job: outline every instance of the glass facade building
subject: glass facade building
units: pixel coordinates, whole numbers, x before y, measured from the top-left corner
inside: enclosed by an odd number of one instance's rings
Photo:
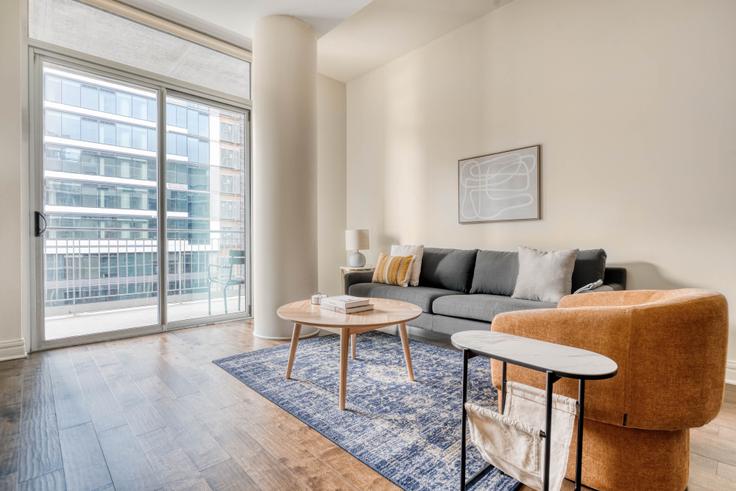
[[[159,266],[168,268],[168,298],[189,301],[205,296],[213,281],[211,267],[225,261],[232,252],[245,250],[245,214],[247,183],[245,141],[245,114],[178,97],[166,97],[164,122],[158,121],[158,93],[53,65],[43,65],[43,122],[44,210],[48,224],[45,246],[46,309],[60,313],[73,312],[73,306],[99,303],[99,309],[110,308],[110,301],[119,306],[150,305],[159,294]],[[165,131],[166,240],[168,256],[164,267],[158,257],[159,221],[158,132]]]

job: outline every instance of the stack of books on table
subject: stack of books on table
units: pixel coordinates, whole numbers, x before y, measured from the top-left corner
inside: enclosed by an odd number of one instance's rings
[[[347,295],[343,295],[339,296],[328,297],[321,299],[320,305],[322,309],[347,314],[363,312],[373,310],[373,305],[369,303],[369,299]]]

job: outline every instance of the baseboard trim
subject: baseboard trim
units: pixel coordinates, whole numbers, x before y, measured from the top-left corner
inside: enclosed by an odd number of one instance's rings
[[[733,385],[736,385],[736,360],[728,360],[726,368],[726,383]]]
[[[3,361],[27,357],[25,346],[25,342],[23,338],[4,341],[0,341],[0,361]]]

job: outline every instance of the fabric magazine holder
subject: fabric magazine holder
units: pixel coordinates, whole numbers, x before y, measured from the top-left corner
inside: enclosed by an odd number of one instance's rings
[[[452,334],[451,341],[455,348],[462,350],[462,403],[460,471],[460,490],[464,491],[478,482],[495,466],[534,488],[546,491],[560,488],[566,470],[572,427],[577,413],[575,476],[575,491],[581,490],[585,395],[585,381],[590,380],[603,380],[616,376],[619,366],[608,357],[587,350],[504,333],[480,330],[470,330]],[[503,414],[468,402],[468,360],[478,356],[501,361],[501,394],[506,408]],[[544,391],[517,383],[507,382],[507,364],[545,373],[546,383]],[[471,424],[471,439],[489,464],[466,481],[467,445],[467,422]],[[578,400],[554,394],[553,386],[561,377],[578,380]],[[552,466],[553,444],[556,464],[553,471]]]
[[[530,487],[536,489],[543,489],[545,449],[544,451],[546,407],[546,394],[542,390],[513,382],[508,382],[503,412],[498,412],[471,402],[465,404],[471,441],[487,462]],[[552,403],[552,423],[551,454],[549,476],[549,490],[560,490],[565,474],[576,412],[576,400],[554,393]]]

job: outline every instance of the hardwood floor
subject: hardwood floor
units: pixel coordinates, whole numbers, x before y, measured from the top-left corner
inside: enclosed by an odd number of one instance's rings
[[[171,490],[228,489],[324,489],[369,490],[396,489],[391,483],[316,432],[240,383],[210,362],[214,359],[278,343],[252,337],[252,324],[241,322],[176,331],[164,334],[32,354],[28,359],[0,363],[0,490],[29,489],[53,490],[164,489]],[[736,391],[731,388],[719,417],[706,427],[692,431],[691,490],[713,490],[736,489]]]

